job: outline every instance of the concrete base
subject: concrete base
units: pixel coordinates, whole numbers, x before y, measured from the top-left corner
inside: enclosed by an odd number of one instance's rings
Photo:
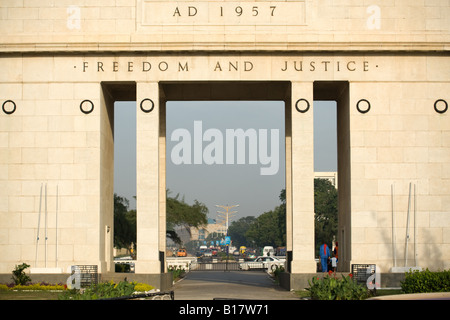
[[[448,292],[438,292],[434,293],[421,293],[411,294],[393,295],[374,297],[367,300],[450,300],[450,293]]]
[[[280,286],[287,290],[304,290],[309,287],[309,282],[314,277],[325,277],[329,273],[305,273],[301,274],[281,273],[280,276]],[[405,273],[381,273],[380,276],[381,280],[380,287],[383,288],[398,288],[401,286],[401,282],[405,279]],[[341,278],[343,276],[347,276],[349,272],[345,272],[341,273],[336,273],[337,278]]]
[[[390,272],[395,273],[405,273],[411,271],[422,271],[422,268],[420,267],[392,267],[390,270]]]
[[[30,271],[31,274],[59,274],[63,273],[63,269],[61,268],[31,268]]]
[[[99,274],[99,282],[104,282],[113,281],[118,282],[123,281],[145,283],[153,286],[162,291],[170,290],[173,284],[172,273],[156,274],[146,274],[124,273],[106,273],[102,274]],[[33,283],[37,283],[44,282],[56,284],[60,283],[65,284],[70,274],[66,273],[30,273],[30,278]],[[8,284],[13,282],[12,278],[12,274],[0,274],[0,284]]]

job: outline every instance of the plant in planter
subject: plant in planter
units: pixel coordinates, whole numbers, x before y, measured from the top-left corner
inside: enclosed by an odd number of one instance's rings
[[[18,266],[16,265],[14,270],[12,272],[13,276],[12,277],[13,280],[16,285],[24,285],[32,280],[31,279],[24,271],[27,268],[31,266],[25,263],[22,263],[22,264]]]
[[[366,287],[357,283],[352,279],[352,275],[344,276],[340,279],[336,278],[336,276],[331,276],[331,272],[323,278],[313,277],[311,281],[308,281],[310,287],[306,289],[310,292],[311,299],[316,300],[362,300],[368,298],[370,294]]]

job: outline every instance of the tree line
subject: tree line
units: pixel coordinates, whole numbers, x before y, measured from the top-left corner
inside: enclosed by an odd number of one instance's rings
[[[202,203],[194,199],[194,204],[190,205],[185,202],[184,199],[180,199],[179,194],[173,197],[169,196],[171,191],[167,190],[166,199],[166,236],[177,244],[181,244],[181,240],[175,230],[178,227],[182,227],[189,232],[193,228],[206,228],[207,224],[207,220],[208,208]],[[114,193],[114,247],[118,249],[126,248],[131,253],[134,246],[136,246],[136,236],[137,228],[136,217],[137,213],[135,209],[129,210],[129,200]]]
[[[232,238],[234,246],[244,246],[254,248],[269,246],[278,247],[285,246],[286,242],[286,194],[284,188],[280,193],[279,197],[281,204],[272,210],[263,213],[257,217],[253,216],[248,216],[232,222],[228,230],[228,235]]]
[[[273,209],[258,216],[247,216],[231,223],[228,232],[235,246],[244,246],[254,248],[260,248],[266,246],[281,247],[286,246],[286,194],[284,188],[280,193],[279,197],[281,204]],[[338,194],[337,190],[329,180],[318,178],[314,180],[314,201],[315,241],[315,251],[317,256],[321,244],[326,243],[330,245],[333,238],[337,233],[338,223]]]
[[[280,204],[273,209],[263,213],[257,217],[253,216],[243,217],[231,223],[228,230],[228,235],[232,238],[234,246],[245,246],[255,248],[266,246],[281,247],[286,246],[286,193],[284,189],[279,194]],[[320,245],[325,242],[331,244],[333,236],[337,234],[338,212],[338,200],[337,191],[330,181],[323,179],[314,179],[315,240],[317,253]],[[199,229],[207,227],[208,208],[196,199],[192,205],[186,203],[178,194],[172,198],[167,190],[166,199],[166,220],[167,238],[178,244],[182,243],[176,231],[177,227],[182,227],[189,232],[193,228]],[[115,194],[114,199],[114,247],[131,249],[136,243],[136,210],[129,210],[129,204],[128,200]]]

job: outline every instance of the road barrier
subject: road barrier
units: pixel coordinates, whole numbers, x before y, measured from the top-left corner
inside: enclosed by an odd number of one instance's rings
[[[235,271],[240,270],[239,267],[239,263],[235,262],[216,262],[210,261],[212,262],[197,262],[192,264],[190,270],[193,271]]]

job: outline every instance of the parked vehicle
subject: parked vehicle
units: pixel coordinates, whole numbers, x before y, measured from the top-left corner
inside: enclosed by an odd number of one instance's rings
[[[275,254],[274,248],[271,246],[265,246],[263,249],[263,256],[274,256]]]
[[[284,262],[274,257],[268,256],[260,256],[254,260],[241,263],[240,263],[239,267],[241,270],[260,269],[269,269],[273,271],[277,266],[284,266]]]
[[[186,249],[179,249],[177,253],[177,256],[180,257],[186,257],[187,255]]]
[[[211,249],[207,249],[203,252],[203,256],[206,257],[212,257],[212,251]]]

